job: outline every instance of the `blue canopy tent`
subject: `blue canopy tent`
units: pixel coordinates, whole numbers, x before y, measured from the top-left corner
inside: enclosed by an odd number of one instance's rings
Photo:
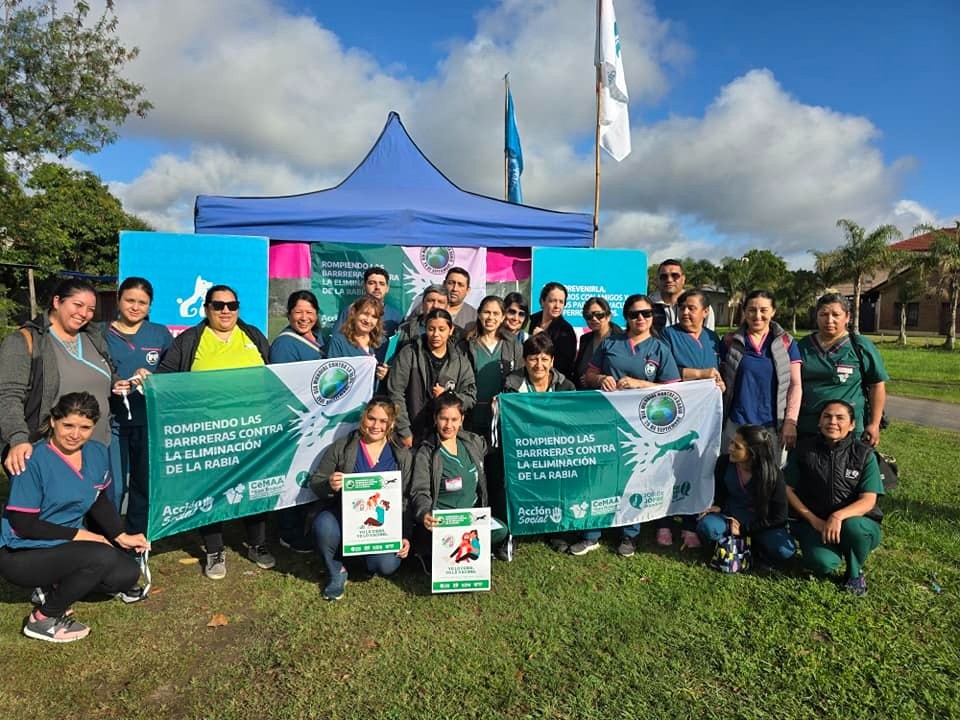
[[[195,205],[195,233],[266,236],[277,241],[497,248],[546,246],[561,247],[591,247],[594,223],[590,214],[561,212],[510,203],[460,189],[440,172],[426,157],[410,137],[396,112],[390,112],[385,126],[372,149],[357,168],[336,187],[298,195],[273,197],[234,197],[198,195]]]

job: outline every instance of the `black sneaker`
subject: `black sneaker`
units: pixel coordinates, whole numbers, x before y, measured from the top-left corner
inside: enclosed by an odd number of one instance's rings
[[[115,594],[114,596],[127,604],[135,603],[143,600],[148,597],[148,591],[144,588],[139,586],[135,586],[131,588]]]
[[[274,567],[276,563],[274,556],[268,550],[266,545],[257,545],[253,546],[247,545],[247,555],[249,559],[262,569],[270,569]]]
[[[623,537],[617,548],[617,554],[622,557],[629,557],[634,555],[636,550],[636,544],[633,538]]]
[[[515,548],[512,536],[508,536],[497,548],[494,556],[499,560],[507,562],[512,562]]]
[[[583,556],[595,550],[600,549],[600,544],[598,540],[589,540],[583,539],[569,546],[569,554],[576,556]]]

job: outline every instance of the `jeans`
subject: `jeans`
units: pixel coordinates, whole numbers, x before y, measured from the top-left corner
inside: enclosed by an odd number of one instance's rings
[[[641,524],[637,523],[637,524],[626,525],[621,527],[622,536],[628,539],[635,540],[640,532]],[[582,539],[591,542],[599,541],[601,534],[601,530],[588,530],[583,532]]]
[[[752,543],[759,549],[761,556],[773,561],[782,561],[789,560],[796,552],[796,544],[785,527],[760,530],[751,534]],[[727,527],[727,517],[720,513],[710,513],[698,521],[696,531],[704,542],[716,542],[728,534]]]
[[[121,478],[127,478],[128,496],[126,515],[126,527],[128,532],[133,533],[146,532],[147,524],[149,493],[149,462],[147,426],[120,425],[114,427],[118,435],[118,442],[121,470]],[[122,484],[118,480],[117,487]]]
[[[334,577],[341,572],[343,566],[341,518],[328,510],[324,510],[314,519],[312,528],[314,536],[315,546],[322,558],[329,576]],[[395,553],[389,552],[380,554],[363,556],[366,562],[367,569],[370,574],[388,576],[396,572],[401,563],[401,558],[397,557]]]

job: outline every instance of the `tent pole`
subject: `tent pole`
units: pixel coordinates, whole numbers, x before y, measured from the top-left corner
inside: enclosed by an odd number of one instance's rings
[[[593,222],[593,247],[596,248],[598,244],[598,221],[600,197],[600,125],[601,103],[601,84],[602,80],[600,63],[596,67],[596,110],[595,133],[595,188]],[[597,41],[599,44],[601,1],[597,0]]]

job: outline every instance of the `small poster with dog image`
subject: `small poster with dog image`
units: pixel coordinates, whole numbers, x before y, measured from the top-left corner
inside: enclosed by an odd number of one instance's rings
[[[433,514],[438,524],[432,529],[432,570],[431,585],[433,593],[484,591],[490,589],[491,572],[491,513],[489,507],[448,510],[434,510]]]
[[[403,512],[401,475],[399,471],[376,473],[345,474],[342,492],[342,532],[344,556],[355,556],[400,551],[402,543],[402,520]]]

